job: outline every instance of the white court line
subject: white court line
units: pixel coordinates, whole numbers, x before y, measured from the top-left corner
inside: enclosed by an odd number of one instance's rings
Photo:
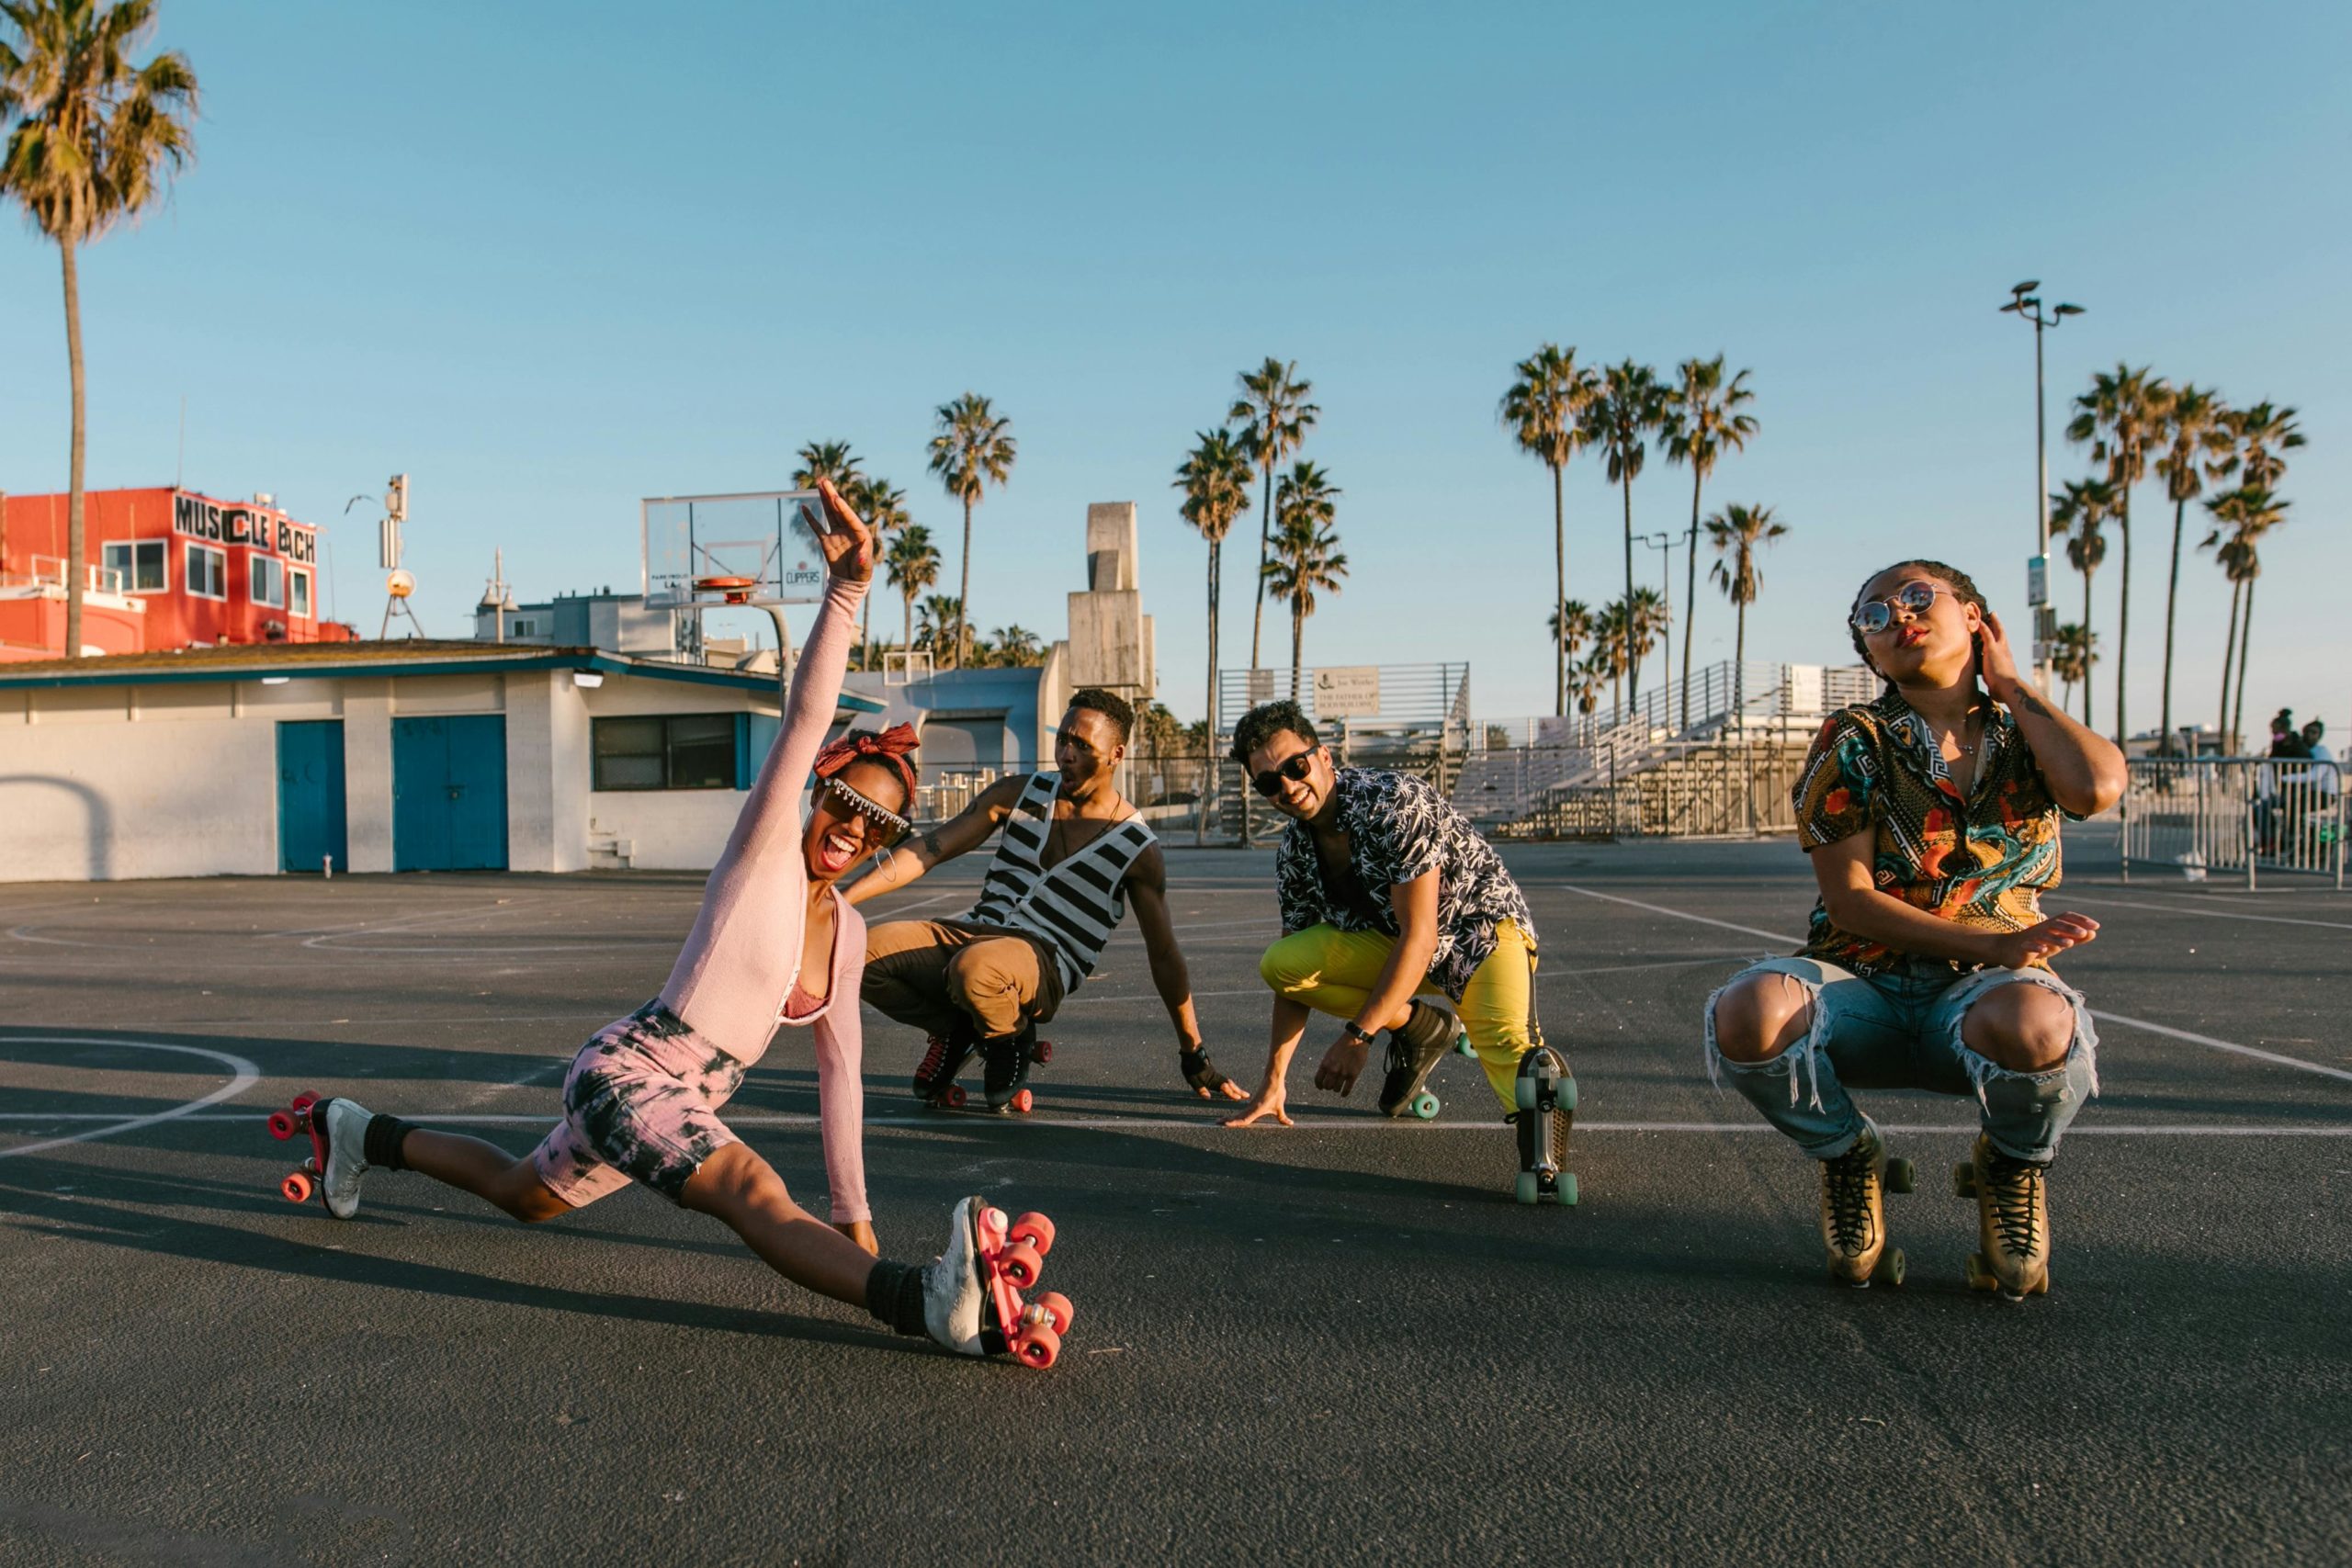
[[[2094,1127],[2077,1123],[2067,1135],[2232,1137],[2352,1137],[2352,1124],[2316,1124],[2309,1126],[2182,1124],[2103,1124]],[[1268,1124],[1268,1131],[1349,1132],[1396,1135],[1460,1132],[1498,1133],[1499,1123],[1478,1121],[1421,1122],[1402,1119],[1298,1117],[1288,1130]],[[1734,1122],[1577,1122],[1576,1132],[1689,1134],[1775,1134],[1780,1130],[1758,1119]],[[1074,1130],[1167,1130],[1228,1131],[1220,1121],[1145,1116],[1072,1118],[1032,1115],[1023,1124]],[[552,1125],[555,1114],[468,1113],[411,1113],[406,1120],[426,1125]],[[935,1112],[922,1116],[868,1117],[865,1126],[944,1130],[978,1113]],[[779,1113],[725,1117],[729,1128],[820,1128],[821,1120],[816,1115]],[[1906,1135],[1974,1136],[1981,1129],[1977,1124],[1882,1124],[1882,1131]],[[0,1122],[64,1122],[111,1120],[101,1113],[41,1114],[0,1112]],[[187,1114],[174,1111],[169,1117],[198,1122],[248,1123],[262,1119],[259,1112]],[[96,1138],[117,1129],[110,1127],[83,1135]]]
[[[2218,918],[2245,921],[2352,931],[2352,923],[2244,913],[2222,909],[2169,905],[2111,897],[2094,892],[2086,895],[2068,889],[2063,897],[2074,902],[2116,907],[2192,917]]]
[[[233,1076],[231,1082],[208,1095],[164,1111],[134,1118],[115,1120],[89,1130],[21,1146],[0,1149],[0,1158],[11,1157],[105,1137],[172,1120],[189,1118],[207,1106],[235,1098],[261,1079],[258,1066],[243,1057],[210,1049],[150,1041],[85,1037],[9,1035],[1,1043],[28,1043],[113,1046],[156,1050],[208,1057],[229,1067]],[[218,1120],[239,1119],[224,1116]]]
[[[2208,1047],[2352,1083],[2352,1072],[2135,1018],[2090,1009],[2092,1018],[2145,1031]],[[1564,883],[1557,886],[1589,897],[1620,904],[1681,919],[1751,934],[1784,943],[1801,943],[1802,938],[1763,931]]]

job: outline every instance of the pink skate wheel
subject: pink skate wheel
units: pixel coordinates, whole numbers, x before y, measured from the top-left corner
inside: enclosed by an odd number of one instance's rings
[[[1056,1233],[1053,1222],[1041,1213],[1030,1212],[1021,1215],[1011,1226],[1008,1234],[1011,1240],[1031,1242],[1041,1258],[1051,1251]]]
[[[981,1222],[983,1228],[996,1235],[1001,1243],[1007,1230],[1008,1220],[1003,1211],[994,1207],[989,1207],[983,1211]]]
[[[1057,1292],[1041,1292],[1033,1306],[1047,1314],[1051,1326],[1057,1336],[1068,1332],[1073,1318],[1072,1307],[1067,1297]]]
[[[298,1117],[302,1116],[318,1103],[318,1097],[309,1091],[299,1095],[291,1101],[289,1109]]]
[[[1018,1114],[1028,1114],[1033,1109],[1035,1101],[1032,1092],[1025,1088],[1016,1091],[1010,1103],[1012,1110]]]
[[[1006,1246],[999,1255],[997,1264],[1000,1272],[1016,1287],[1024,1288],[1034,1284],[1041,1270],[1042,1259],[1036,1248],[1026,1241],[1014,1241]]]
[[[1017,1358],[1025,1364],[1040,1370],[1049,1368],[1057,1360],[1060,1346],[1059,1335],[1051,1327],[1045,1325],[1035,1325],[1024,1328],[1013,1341],[1012,1347]]]
[[[944,1103],[952,1109],[960,1109],[966,1102],[967,1097],[966,1092],[960,1085],[950,1085],[941,1098]]]
[[[275,1139],[284,1141],[291,1138],[299,1128],[293,1113],[282,1111],[270,1113],[267,1119],[268,1129]]]
[[[312,1193],[312,1186],[309,1178],[300,1172],[294,1172],[287,1175],[280,1183],[280,1194],[291,1202],[301,1203],[306,1202]]]

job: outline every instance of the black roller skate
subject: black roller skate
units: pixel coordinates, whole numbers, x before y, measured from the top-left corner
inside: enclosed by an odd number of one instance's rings
[[[1000,1114],[1028,1114],[1035,1100],[1026,1083],[1033,1064],[1050,1058],[1051,1043],[1037,1041],[1034,1025],[1025,1025],[1017,1034],[983,1041],[979,1046],[984,1061],[984,1085],[989,1111]]]
[[[1419,997],[1412,1001],[1407,1022],[1389,1032],[1385,1078],[1379,1099],[1380,1111],[1393,1118],[1408,1113],[1419,1120],[1434,1119],[1442,1106],[1440,1099],[1423,1087],[1438,1062],[1464,1037],[1458,1017],[1444,1002]]]
[[[1565,1166],[1577,1101],[1577,1084],[1561,1055],[1540,1043],[1521,1056],[1513,1090],[1517,1110],[1506,1118],[1516,1126],[1520,1164],[1514,1196],[1522,1205],[1552,1201],[1568,1207],[1577,1203],[1577,1177]]]
[[[929,1035],[926,1054],[912,1077],[912,1090],[916,1098],[927,1106],[941,1109],[959,1109],[967,1097],[956,1077],[975,1051],[977,1043],[967,1031],[959,1029],[950,1035]]]

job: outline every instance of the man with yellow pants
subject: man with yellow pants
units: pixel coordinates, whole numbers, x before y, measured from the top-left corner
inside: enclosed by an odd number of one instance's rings
[[[1561,1168],[1574,1101],[1573,1081],[1558,1054],[1543,1044],[1535,1001],[1536,932],[1523,896],[1490,845],[1427,783],[1408,774],[1335,766],[1296,702],[1273,702],[1252,709],[1238,723],[1232,750],[1257,791],[1290,819],[1276,854],[1277,888],[1284,935],[1262,955],[1260,971],[1274,993],[1269,1066],[1261,1091],[1227,1125],[1249,1126],[1269,1117],[1287,1127],[1285,1072],[1313,1012],[1344,1021],[1315,1075],[1317,1087],[1347,1096],[1364,1071],[1376,1032],[1389,1035],[1379,1107],[1386,1115],[1434,1116],[1438,1102],[1422,1087],[1435,1063],[1464,1035],[1520,1137],[1521,1201],[1574,1201],[1574,1179]]]

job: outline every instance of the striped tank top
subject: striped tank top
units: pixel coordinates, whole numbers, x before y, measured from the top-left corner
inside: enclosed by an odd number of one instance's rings
[[[975,907],[966,918],[973,923],[1014,929],[1043,940],[1054,953],[1065,990],[1072,990],[1092,971],[1108,939],[1125,914],[1121,884],[1133,863],[1157,840],[1138,813],[1114,825],[1049,869],[1042,861],[1059,775],[1043,771],[1032,776],[1005,823],[1001,841]]]

